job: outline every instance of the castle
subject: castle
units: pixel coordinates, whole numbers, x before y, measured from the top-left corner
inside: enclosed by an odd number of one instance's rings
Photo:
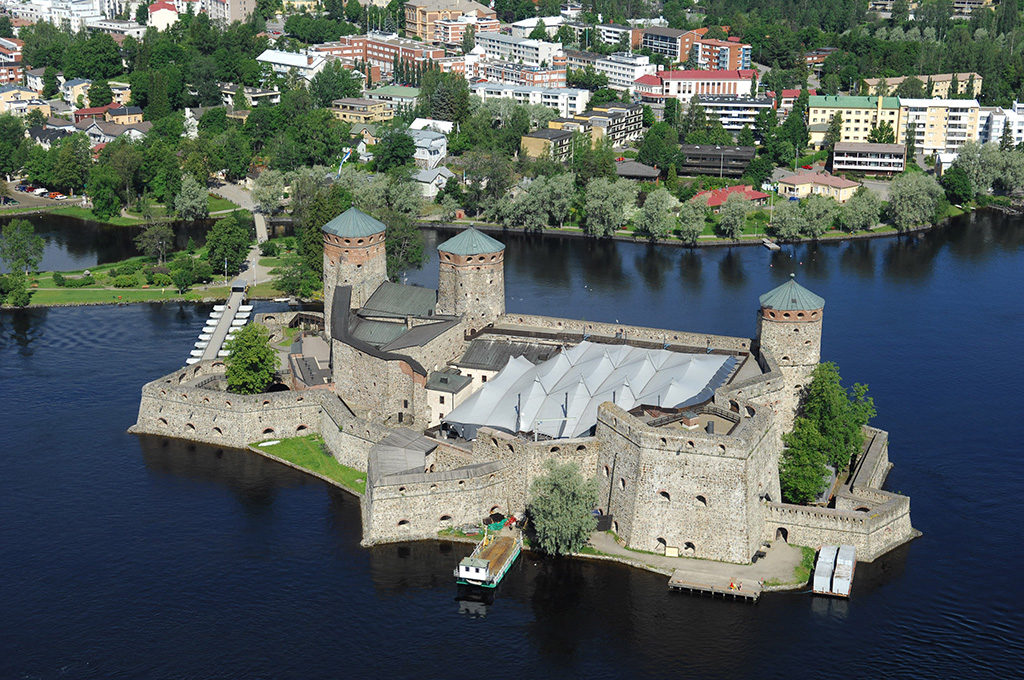
[[[783,435],[792,425],[801,391],[819,361],[824,300],[791,279],[760,297],[754,339],[531,315],[505,313],[504,244],[470,227],[439,246],[439,290],[397,284],[386,279],[385,225],[353,207],[323,226],[325,308],[320,336],[330,345],[329,384],[309,385],[309,362],[294,352],[288,368],[293,388],[322,387],[256,395],[225,393],[222,361],[202,362],[145,385],[135,430],[239,447],[270,438],[320,432],[331,455],[343,464],[366,471],[366,491],[361,501],[364,544],[432,538],[443,528],[472,523],[493,512],[521,514],[529,500],[529,488],[548,460],[570,461],[599,482],[599,511],[608,526],[631,548],[747,564],[766,539],[816,547],[824,543],[854,543],[859,559],[871,560],[917,535],[910,522],[909,498],[880,489],[889,470],[887,432],[869,428],[866,447],[828,508],[781,503],[778,468]],[[278,337],[283,326],[309,321],[312,315],[291,313],[258,316]]]

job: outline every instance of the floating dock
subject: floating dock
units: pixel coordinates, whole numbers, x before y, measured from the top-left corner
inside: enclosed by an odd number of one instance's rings
[[[522,543],[521,538],[504,535],[495,537],[486,534],[470,556],[463,559],[455,571],[458,584],[495,588],[500,583],[504,576],[521,552]]]
[[[750,581],[705,575],[690,574],[677,569],[673,573],[668,582],[669,589],[674,591],[700,595],[706,595],[756,603],[761,595],[762,590],[760,584],[755,580]]]
[[[227,357],[229,352],[223,349],[224,343],[233,338],[233,334],[247,323],[252,311],[252,306],[243,304],[248,283],[240,279],[233,282],[229,299],[225,305],[215,305],[204,325],[195,346],[186,361],[187,366],[203,360]]]
[[[855,547],[851,545],[824,545],[820,550],[815,564],[814,575],[812,581],[812,592],[816,594],[848,598],[850,595],[856,562],[855,553]]]

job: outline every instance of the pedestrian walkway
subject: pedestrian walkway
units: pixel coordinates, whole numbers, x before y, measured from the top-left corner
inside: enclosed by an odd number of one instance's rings
[[[244,301],[246,295],[242,292],[238,291],[230,294],[226,307],[213,332],[202,357],[203,362],[216,358],[225,341],[226,337],[232,328],[232,322],[235,318],[235,314]]]

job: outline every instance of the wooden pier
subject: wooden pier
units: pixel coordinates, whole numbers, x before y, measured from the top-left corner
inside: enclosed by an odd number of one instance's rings
[[[761,595],[762,590],[760,584],[755,580],[744,581],[722,577],[718,577],[705,574],[700,575],[689,573],[676,569],[668,581],[668,588],[673,591],[727,598],[756,603]]]

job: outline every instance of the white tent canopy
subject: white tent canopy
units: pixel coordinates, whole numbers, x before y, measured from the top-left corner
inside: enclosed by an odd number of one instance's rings
[[[443,421],[465,439],[474,439],[479,426],[488,426],[511,433],[534,432],[555,438],[582,436],[596,425],[598,405],[609,400],[627,411],[641,404],[678,408],[708,400],[726,379],[737,361],[734,357],[708,354],[693,354],[638,348],[625,345],[610,346],[585,341],[536,366],[522,357],[511,357],[501,372],[445,417]]]

